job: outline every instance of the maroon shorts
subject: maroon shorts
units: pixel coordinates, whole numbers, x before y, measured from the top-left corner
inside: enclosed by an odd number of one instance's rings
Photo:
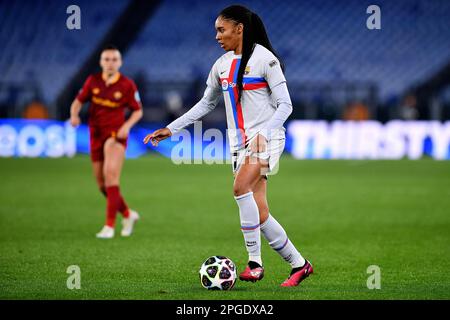
[[[93,127],[89,127],[90,133],[90,154],[92,162],[103,161],[104,159],[104,145],[108,138],[113,137],[118,142],[122,144],[126,150],[127,144],[127,139],[117,139],[116,134],[119,128],[107,128]]]

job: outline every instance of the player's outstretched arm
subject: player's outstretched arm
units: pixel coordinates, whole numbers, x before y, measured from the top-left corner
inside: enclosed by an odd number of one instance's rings
[[[151,142],[153,146],[157,146],[159,142],[177,133],[182,129],[199,120],[212,111],[216,106],[220,98],[220,91],[207,87],[203,96],[202,99],[187,112],[183,115],[175,120],[171,123],[165,128],[159,129],[152,133],[147,135],[144,139],[145,144]]]
[[[150,134],[146,135],[146,136],[143,141],[145,145],[146,144],[150,141],[152,145],[156,147],[160,141],[161,141],[171,136],[172,134],[172,132],[167,128],[161,128],[163,129],[159,129]]]
[[[80,125],[81,121],[79,115],[79,113],[82,107],[82,103],[77,99],[74,99],[74,100],[72,103],[70,110],[70,124],[74,127],[76,127]]]
[[[215,108],[219,101],[222,92],[208,86],[205,91],[203,96],[201,100],[194,105],[191,109],[168,125],[166,126],[174,135],[186,127],[201,119],[215,109]]]

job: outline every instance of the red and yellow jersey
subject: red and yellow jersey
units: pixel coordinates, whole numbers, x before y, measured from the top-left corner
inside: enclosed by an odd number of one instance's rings
[[[105,81],[102,76],[102,73],[97,73],[89,76],[85,82],[82,88],[77,96],[77,100],[83,103],[90,101],[89,114],[89,126],[102,127],[120,127],[125,121],[125,107],[134,110],[139,110],[142,106],[137,88],[134,81],[119,73],[114,80],[107,86]]]

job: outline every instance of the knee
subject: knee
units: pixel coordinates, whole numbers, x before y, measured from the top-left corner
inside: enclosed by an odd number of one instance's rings
[[[244,183],[235,182],[233,186],[233,192],[235,197],[245,194],[252,191],[249,185]]]
[[[106,185],[111,185],[111,184],[116,182],[118,178],[118,174],[113,170],[112,170],[109,168],[105,168],[104,175],[104,180]]]

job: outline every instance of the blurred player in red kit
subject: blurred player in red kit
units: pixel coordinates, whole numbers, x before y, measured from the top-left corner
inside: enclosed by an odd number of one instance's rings
[[[120,192],[120,176],[125,156],[129,131],[143,116],[142,107],[136,85],[132,80],[126,77],[119,72],[122,62],[120,51],[111,45],[103,49],[100,59],[100,64],[102,72],[90,75],[85,82],[79,93],[71,105],[70,118],[71,125],[75,127],[80,124],[79,113],[84,102],[90,102],[89,114],[90,148],[93,170],[98,186],[107,199],[106,218],[105,226],[96,236],[104,239],[113,238],[116,215],[119,210],[123,216],[121,236],[131,236],[134,224],[139,218],[138,213],[128,208]],[[132,111],[128,119],[125,119],[125,112],[127,108]]]

